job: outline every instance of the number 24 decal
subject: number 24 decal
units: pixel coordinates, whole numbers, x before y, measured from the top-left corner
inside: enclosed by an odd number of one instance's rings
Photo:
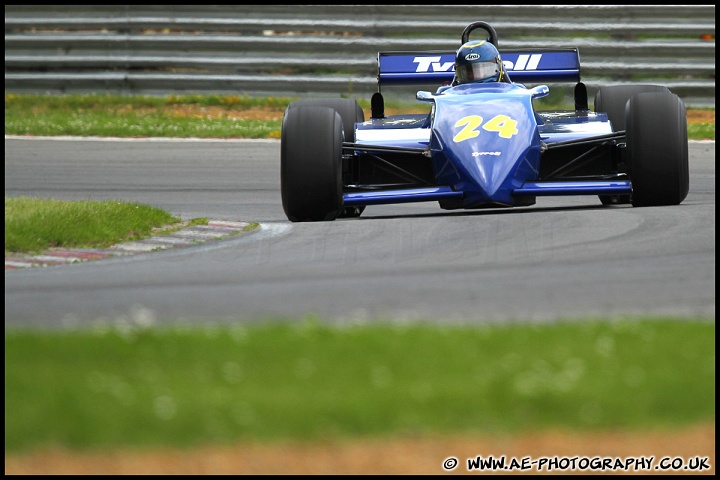
[[[509,138],[518,133],[517,126],[517,121],[505,115],[497,115],[481,126],[484,130],[492,132],[497,132],[501,138]],[[453,139],[456,143],[473,138],[479,135],[478,127],[483,123],[483,117],[476,115],[471,115],[462,118],[455,123],[455,127],[464,127]]]

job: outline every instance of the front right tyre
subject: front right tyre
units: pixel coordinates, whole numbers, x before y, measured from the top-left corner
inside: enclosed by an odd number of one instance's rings
[[[336,220],[343,210],[342,171],[343,119],[333,108],[314,106],[298,106],[286,110],[283,121],[281,139],[281,192],[283,208],[288,219],[294,222],[323,221]]]

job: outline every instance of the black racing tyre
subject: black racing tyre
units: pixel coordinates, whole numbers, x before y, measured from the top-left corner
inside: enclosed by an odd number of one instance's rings
[[[626,129],[625,116],[626,105],[629,99],[634,95],[641,93],[657,92],[670,93],[669,89],[665,86],[642,84],[636,85],[622,85],[601,87],[596,94],[594,104],[595,112],[603,112],[607,114],[612,126],[614,132],[621,131]]]
[[[342,166],[343,121],[338,113],[331,108],[314,106],[287,108],[283,121],[281,139],[281,192],[283,208],[288,219],[294,222],[317,221],[328,221],[336,219],[343,209]]]
[[[332,108],[338,112],[343,122],[345,137],[345,142],[355,142],[355,122],[360,123],[364,122],[364,113],[362,109],[356,101],[351,99],[337,98],[319,98],[317,99],[306,99],[293,102],[287,107],[290,109],[305,106],[311,106]]]
[[[351,99],[337,98],[319,98],[317,99],[307,99],[295,101],[288,105],[288,109],[309,106],[324,107],[331,108],[338,112],[343,122],[344,137],[344,141],[354,143],[356,139],[355,134],[355,123],[361,123],[365,121],[364,113],[362,109],[356,101]],[[345,218],[360,217],[366,206],[358,206],[343,208],[338,217],[339,218]]]
[[[641,93],[634,96],[629,100],[626,115],[627,166],[632,184],[632,203],[633,207],[644,206],[678,205],[686,198],[689,188],[688,145],[686,109],[680,98],[673,93],[657,92],[655,93]]]
[[[610,121],[614,132],[625,130],[626,126],[625,121],[625,113],[626,105],[630,97],[639,93],[658,92],[670,93],[669,89],[664,86],[645,84],[640,84],[636,85],[622,85],[601,87],[596,94],[594,102],[595,112],[606,112]],[[631,203],[631,195],[599,195],[599,199],[603,205],[622,205]]]

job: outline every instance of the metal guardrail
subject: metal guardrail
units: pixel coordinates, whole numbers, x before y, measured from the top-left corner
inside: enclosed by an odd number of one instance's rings
[[[536,47],[578,47],[581,55],[581,74],[591,96],[602,85],[625,83],[655,83],[666,85],[689,105],[715,106],[715,5],[624,6],[620,5],[569,6],[489,5],[333,5],[327,6],[241,5],[5,5],[5,92],[101,93],[105,92],[135,94],[203,93],[284,96],[369,96],[377,90],[377,52],[399,50],[455,50],[460,44],[460,34],[470,21],[486,20],[498,31],[500,50]]]

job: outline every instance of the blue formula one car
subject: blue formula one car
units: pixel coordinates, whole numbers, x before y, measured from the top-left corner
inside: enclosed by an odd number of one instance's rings
[[[321,221],[360,216],[368,205],[437,201],[442,210],[532,206],[538,196],[597,195],[603,205],[628,204],[635,206],[680,205],[689,190],[687,123],[684,103],[664,86],[636,84],[600,87],[595,97],[594,111],[590,111],[586,86],[580,82],[579,52],[574,48],[498,52],[497,32],[487,22],[473,22],[462,31],[462,45],[457,52],[391,52],[378,54],[378,92],[373,95],[369,121],[355,100],[315,98],[291,102],[284,115],[281,140],[281,193],[284,212],[292,222]],[[417,91],[416,100],[430,103],[430,113],[385,116],[381,85],[430,85],[443,85],[434,92]],[[550,93],[546,85],[526,87],[529,82],[574,82],[575,111],[536,111],[533,101]],[[484,30],[488,37],[472,41],[469,34],[476,29]]]

